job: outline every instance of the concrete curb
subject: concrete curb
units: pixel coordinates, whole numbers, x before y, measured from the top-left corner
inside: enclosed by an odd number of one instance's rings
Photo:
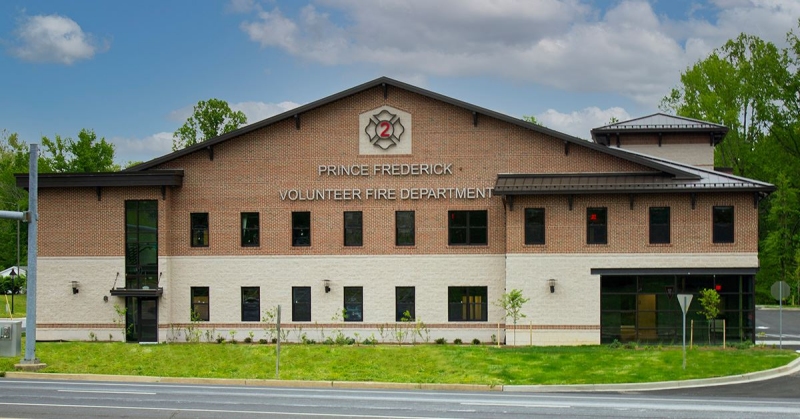
[[[644,383],[600,384],[556,385],[497,385],[459,384],[415,383],[316,381],[259,379],[186,378],[119,375],[79,374],[45,373],[10,371],[5,373],[6,378],[24,379],[82,381],[186,384],[212,385],[219,386],[229,385],[271,387],[316,388],[357,389],[428,390],[478,392],[496,391],[542,393],[569,392],[621,392],[662,390],[736,384],[766,380],[800,372],[800,357],[784,366],[768,370],[738,375],[703,379]]]

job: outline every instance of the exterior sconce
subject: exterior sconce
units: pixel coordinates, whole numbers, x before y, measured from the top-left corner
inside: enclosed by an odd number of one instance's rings
[[[550,290],[551,293],[554,293],[555,289],[556,279],[551,279],[553,278],[547,280]]]
[[[72,291],[73,295],[79,293],[79,288],[78,290],[79,285],[78,281],[71,281],[71,283]]]
[[[331,291],[330,284],[330,280],[327,279],[323,280],[323,281],[325,292],[325,293],[329,293]]]

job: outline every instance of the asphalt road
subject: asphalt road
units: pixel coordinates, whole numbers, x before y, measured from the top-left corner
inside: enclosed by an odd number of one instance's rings
[[[768,309],[760,308],[756,310],[756,324],[757,342],[762,342],[771,345],[781,343],[781,335],[783,341],[789,348],[800,349],[800,310],[796,309]]]
[[[64,381],[0,379],[0,417],[41,419],[60,418],[196,418],[201,419],[227,417],[244,418],[370,418],[393,419],[448,418],[643,418],[752,418],[800,417],[800,399],[775,400],[752,397],[718,398],[638,394],[530,394],[490,392],[478,393],[433,391],[316,389],[121,383],[104,383]]]

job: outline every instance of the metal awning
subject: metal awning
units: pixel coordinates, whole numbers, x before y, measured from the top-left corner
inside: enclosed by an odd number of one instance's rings
[[[112,296],[127,297],[160,297],[163,293],[163,288],[149,289],[142,289],[120,288],[116,288],[109,291]]]
[[[637,275],[642,276],[669,275],[685,275],[689,276],[694,275],[754,275],[758,272],[759,268],[747,267],[742,267],[738,268],[603,268],[591,269],[591,275],[606,275],[629,276]]]

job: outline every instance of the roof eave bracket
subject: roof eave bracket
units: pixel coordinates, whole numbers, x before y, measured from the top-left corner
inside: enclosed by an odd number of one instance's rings
[[[476,127],[478,126],[478,113],[475,111],[472,112],[473,118],[473,126]]]
[[[691,208],[692,210],[696,209],[696,203],[697,199],[696,192],[695,194],[694,192],[690,194],[691,202]]]
[[[384,99],[385,101],[388,97],[388,86],[386,83],[382,83],[381,85],[383,89],[383,93]]]
[[[214,159],[214,151],[213,146],[210,145],[206,147],[206,148],[208,152],[210,161],[213,161]]]
[[[571,212],[573,209],[574,198],[574,194],[570,194],[569,196],[568,194],[568,207]]]
[[[300,130],[300,116],[299,114],[295,114],[294,117],[296,130]]]
[[[96,188],[97,200],[100,201],[101,201],[102,195],[102,187],[97,186],[99,187]]]
[[[569,142],[565,140],[564,143],[564,150],[565,156],[568,156],[569,154],[570,142]]]

